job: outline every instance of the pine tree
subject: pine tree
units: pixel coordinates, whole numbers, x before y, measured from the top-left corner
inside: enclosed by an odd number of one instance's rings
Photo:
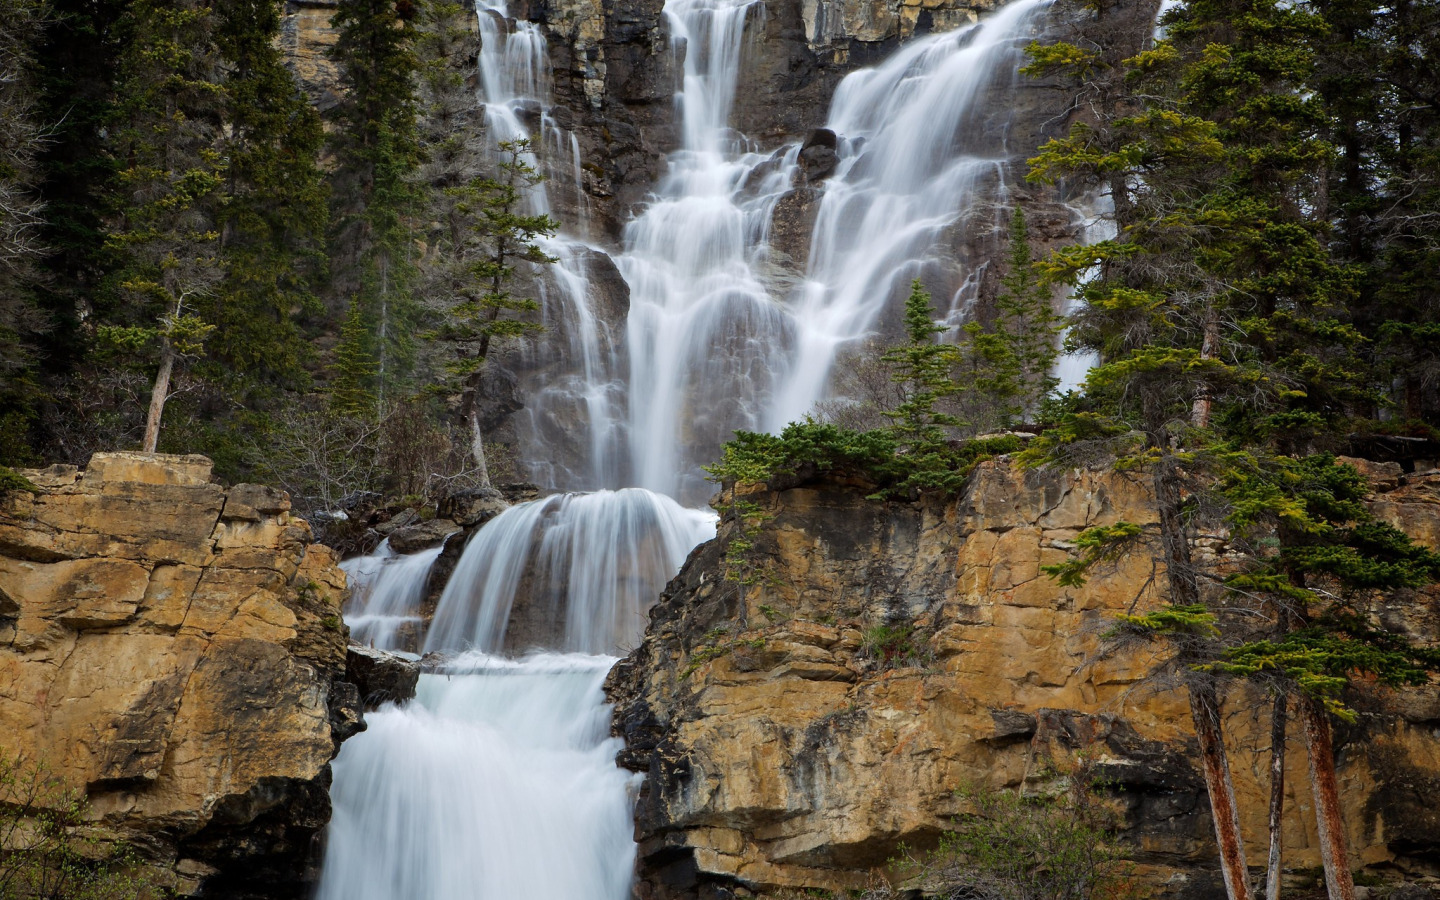
[[[438,251],[439,279],[450,301],[436,336],[455,348],[446,369],[450,378],[461,386],[461,411],[470,435],[471,452],[483,483],[488,484],[488,468],[484,451],[480,405],[482,374],[493,343],[508,338],[520,338],[542,328],[526,316],[539,310],[539,302],[512,289],[518,262],[540,267],[555,262],[536,242],[554,234],[558,224],[547,215],[527,212],[527,193],[544,179],[526,157],[531,149],[527,140],[499,143],[498,177],[477,176],[460,185],[442,189],[446,202],[446,227]]]
[[[233,384],[232,391],[241,402],[304,384],[310,348],[300,327],[300,317],[320,312],[314,288],[325,269],[324,238],[328,215],[326,191],[317,161],[324,139],[319,117],[299,91],[274,42],[280,27],[279,7],[268,0],[220,0],[216,4],[216,48],[226,63],[224,116],[226,124],[224,184],[225,202],[218,217],[220,251],[225,264],[225,277],[204,305],[204,317],[218,327],[208,346],[213,377]]]
[[[956,395],[960,389],[953,376],[953,370],[959,360],[955,346],[936,339],[946,330],[935,323],[930,295],[916,278],[904,306],[904,320],[907,342],[887,352],[882,358],[892,366],[892,378],[902,389],[904,398],[897,408],[887,414],[893,420],[892,429],[903,447],[918,455],[933,453],[946,445],[947,429],[960,426],[962,422],[954,415],[937,408],[937,404]]]
[[[223,187],[223,161],[217,149],[220,89],[212,37],[214,18],[209,5],[138,0],[129,8],[124,23],[129,42],[121,64],[124,120],[119,124],[119,156],[128,162],[117,178],[121,195],[120,218],[109,234],[109,243],[122,262],[115,279],[122,304],[113,320],[98,329],[102,342],[132,355],[146,354],[155,359],[156,372],[142,445],[144,452],[156,451],[163,413],[176,366],[194,358],[213,327],[195,312],[223,278],[215,219]]]

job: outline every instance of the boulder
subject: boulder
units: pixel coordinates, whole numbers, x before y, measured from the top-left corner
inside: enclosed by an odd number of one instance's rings
[[[347,648],[346,677],[357,689],[365,711],[372,711],[385,703],[401,703],[414,698],[421,669],[420,662],[388,651],[352,644]]]

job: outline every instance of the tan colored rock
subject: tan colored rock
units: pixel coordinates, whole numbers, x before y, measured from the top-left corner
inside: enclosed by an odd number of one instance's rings
[[[361,727],[356,689],[345,680],[345,642],[339,614],[346,581],[330,548],[311,544],[308,525],[290,515],[288,496],[263,486],[224,488],[210,483],[210,461],[202,457],[97,454],[85,471],[29,473],[42,492],[0,497],[0,740],[6,755],[45,760],[68,784],[88,791],[97,837],[134,842],[160,877],[183,895],[303,897],[312,837],[328,818],[329,763],[342,739]]]
[[[1117,474],[1031,472],[994,460],[980,466],[959,502],[885,503],[862,500],[866,490],[821,482],[747,495],[771,516],[750,553],[755,583],[741,586],[719,579],[733,523],[723,521],[719,539],[699,549],[653,610],[646,639],[610,676],[616,731],[628,742],[621,763],[648,776],[637,808],[642,898],[691,898],[738,887],[769,897],[788,887],[841,891],[863,886],[899,849],[928,847],[960,807],[954,791],[972,782],[998,787],[1041,786],[1072,767],[1083,749],[1106,780],[1123,788],[1129,839],[1146,880],[1177,892],[1212,893],[1218,884],[1207,798],[1195,761],[1186,694],[1151,677],[1167,651],[1161,646],[1101,655],[1101,636],[1117,614],[1157,598],[1149,554],[1129,555],[1079,588],[1060,588],[1039,567],[1065,558],[1065,549],[1084,528],[1124,520],[1154,527],[1146,484]],[[1440,737],[1433,732],[1440,692],[1432,689],[1376,698],[1373,717],[1339,757],[1345,812],[1357,863],[1421,876],[1435,867],[1424,832],[1440,833]],[[1267,792],[1268,700],[1238,688],[1227,700],[1227,735],[1246,834],[1263,837]],[[1305,760],[1298,745],[1291,753],[1286,838],[1288,867],[1319,865]],[[1413,480],[1382,496],[1375,509],[1422,535],[1435,535],[1440,522],[1435,484]],[[1386,621],[1422,640],[1440,639],[1440,598],[1426,596],[1381,611]],[[883,665],[873,647],[880,626],[910,630],[911,650]],[[1251,845],[1250,860],[1263,861],[1262,847]]]

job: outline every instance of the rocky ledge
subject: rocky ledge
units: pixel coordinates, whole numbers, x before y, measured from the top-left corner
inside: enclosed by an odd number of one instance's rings
[[[1171,896],[1220,897],[1212,826],[1183,691],[1166,690],[1147,680],[1153,659],[1096,653],[1110,621],[1153,588],[1150,560],[1133,558],[1078,589],[1059,588],[1039,567],[1062,560],[1079,531],[1115,521],[1154,522],[1147,490],[1115,474],[1021,472],[1001,459],[980,466],[959,502],[888,503],[864,499],[864,486],[831,481],[752,491],[741,499],[756,505],[743,523],[727,514],[718,539],[696,550],[653,610],[644,643],[610,674],[616,732],[627,741],[621,764],[648,775],[638,804],[639,896],[646,899],[790,896],[798,889],[863,889],[904,845],[925,849],[961,807],[955,790],[971,784],[1043,790],[1084,752],[1111,789],[1141,876]],[[1388,878],[1430,883],[1440,868],[1440,693],[1434,688],[1368,699],[1359,724],[1337,735],[1338,767],[1354,862]],[[1226,730],[1246,834],[1265,835],[1269,700],[1238,689],[1226,699]],[[1440,475],[1406,476],[1372,465],[1376,512],[1427,541],[1440,534]],[[1319,860],[1305,762],[1298,738],[1291,750],[1286,839],[1290,887],[1312,886]],[[1440,638],[1440,597],[1431,592],[1385,612],[1387,624],[1423,641]],[[1264,861],[1263,848],[1251,846],[1249,860]]]
[[[0,732],[6,754],[41,762],[90,798],[91,838],[131,843],[159,881],[181,896],[278,900],[307,896],[313,871],[315,836],[329,818],[330,762],[344,739],[364,728],[357,688],[346,680],[346,641],[340,615],[346,580],[331,549],[311,542],[310,527],[290,514],[287,494],[259,485],[213,485],[208,458],[102,452],[82,471],[68,466],[24,473],[40,490],[0,495]]]

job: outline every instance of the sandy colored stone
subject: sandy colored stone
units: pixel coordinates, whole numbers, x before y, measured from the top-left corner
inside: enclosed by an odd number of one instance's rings
[[[338,613],[347,591],[333,551],[311,543],[308,525],[290,516],[284,493],[249,484],[227,491],[209,482],[210,464],[205,458],[100,453],[85,471],[40,480],[41,494],[0,502],[0,732],[6,753],[45,759],[68,784],[88,790],[97,837],[132,841],[180,892],[215,897],[306,897],[313,834],[328,820],[329,763],[342,739],[360,727],[357,691],[344,680],[346,647]]]
[[[1118,614],[1158,599],[1150,554],[1137,553],[1101,570],[1082,588],[1061,588],[1042,573],[1084,528],[1125,520],[1155,527],[1145,483],[1111,473],[1023,471],[1002,460],[983,463],[958,502],[866,502],[864,489],[822,482],[747,495],[770,516],[747,562],[760,575],[748,586],[719,578],[734,523],[722,522],[719,539],[698,549],[655,607],[644,643],[611,673],[616,732],[627,740],[621,763],[648,775],[637,808],[642,898],[692,898],[738,887],[769,897],[788,887],[840,891],[863,886],[905,845],[923,849],[961,809],[955,790],[974,782],[998,788],[1042,785],[1074,767],[1082,750],[1116,786],[1139,869],[1152,884],[1209,897],[1217,888],[1208,801],[1195,759],[1186,694],[1152,677],[1169,653],[1163,644],[1101,654],[1102,636]],[[1433,688],[1391,695],[1339,756],[1346,820],[1357,863],[1420,876],[1433,870],[1423,830],[1440,828],[1440,736],[1434,732],[1440,694]],[[1226,700],[1226,729],[1245,833],[1262,836],[1268,783],[1268,699],[1238,686]],[[1287,867],[1317,866],[1319,860],[1303,751],[1297,738],[1289,756]],[[1378,496],[1376,510],[1428,536],[1440,525],[1437,485],[1414,480]],[[1440,639],[1440,598],[1424,594],[1380,611],[1386,622],[1422,641]],[[872,649],[877,627],[909,628],[917,653],[885,664]],[[1263,861],[1263,848],[1250,846],[1251,862]]]

